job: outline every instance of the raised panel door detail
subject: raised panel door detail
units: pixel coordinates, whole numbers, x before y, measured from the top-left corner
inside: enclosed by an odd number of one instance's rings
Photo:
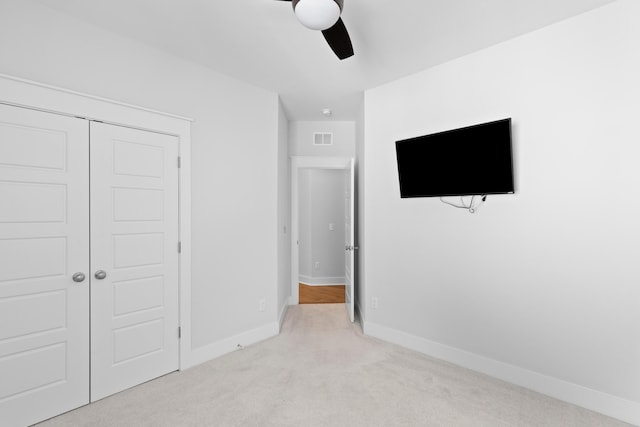
[[[0,223],[66,223],[67,186],[63,184],[51,184],[16,182],[0,181],[0,199],[4,205],[0,212]]]
[[[8,239],[0,240],[0,258],[4,266],[0,271],[0,283],[12,280],[21,280],[48,277],[62,276],[66,274],[67,261],[66,256],[67,237],[53,237],[51,238],[38,238]]]
[[[1,120],[0,125],[0,165],[7,166],[37,168],[60,170],[66,170],[67,140],[68,135],[66,131],[26,126],[8,122]]]
[[[144,221],[162,221],[164,216],[163,211],[164,205],[164,191],[156,189],[128,188],[113,188],[113,220],[117,222]]]
[[[141,234],[119,235],[113,236],[114,260],[114,268],[127,268],[163,264],[163,253],[164,233],[149,233],[147,234]]]
[[[113,140],[114,153],[113,156],[114,174],[144,177],[162,178],[164,174],[164,147],[120,140]]]
[[[66,305],[67,297],[65,289],[28,295],[21,295],[10,297],[0,298],[0,341],[8,339],[66,327]]]
[[[113,283],[114,291],[114,316],[120,316],[147,310],[159,308],[163,307],[164,287],[164,280],[162,276],[115,282]]]
[[[47,346],[5,356],[0,359],[0,378],[4,379],[0,383],[0,402],[19,397],[24,394],[33,394],[42,388],[66,381],[67,377],[67,351],[65,342]],[[23,365],[28,365],[31,369],[25,370]]]
[[[117,329],[113,332],[114,350],[115,348],[113,364],[119,364],[162,350],[164,346],[164,329],[163,318],[150,321]]]

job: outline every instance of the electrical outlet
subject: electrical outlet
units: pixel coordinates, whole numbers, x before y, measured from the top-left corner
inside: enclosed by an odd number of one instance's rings
[[[320,262],[315,262],[314,267],[314,268],[317,272],[320,268]]]
[[[378,309],[378,299],[377,297],[373,297],[371,301],[372,301],[372,308],[374,309]]]
[[[265,311],[266,307],[266,300],[265,298],[261,298],[259,302],[259,311],[261,312]]]

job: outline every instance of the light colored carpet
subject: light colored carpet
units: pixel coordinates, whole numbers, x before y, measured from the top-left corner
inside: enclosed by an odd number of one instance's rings
[[[185,371],[168,375],[42,423],[41,427],[64,426],[297,426],[474,426],[526,426],[599,427],[628,425],[595,413],[363,335],[359,326],[349,324],[343,304],[293,306],[289,308],[281,335]]]

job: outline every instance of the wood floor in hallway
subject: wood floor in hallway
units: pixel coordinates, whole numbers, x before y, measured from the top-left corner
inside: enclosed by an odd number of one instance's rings
[[[299,303],[304,304],[340,303],[345,303],[345,285],[321,286],[310,286],[299,283]]]

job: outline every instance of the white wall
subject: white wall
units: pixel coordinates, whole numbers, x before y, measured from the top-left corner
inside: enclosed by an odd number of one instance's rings
[[[299,271],[299,281],[312,285],[333,284],[344,284],[344,253],[345,233],[344,212],[345,171],[341,170],[321,169],[301,169],[299,179]],[[329,229],[332,223],[333,229]]]
[[[328,283],[344,283],[345,261],[344,245],[345,241],[345,196],[346,172],[342,170],[315,169],[311,171],[312,199],[312,219],[311,223],[312,231],[313,250],[312,261],[315,267],[316,262],[320,263],[319,268],[313,270],[313,278],[317,281],[331,281]]]
[[[356,174],[355,179],[356,195],[355,212],[356,216],[355,227],[355,246],[359,247],[355,252],[355,280],[354,284],[355,292],[355,306],[363,322],[366,317],[366,310],[367,304],[365,278],[365,256],[366,248],[364,230],[365,217],[364,212],[365,203],[364,198],[365,193],[364,188],[364,182],[365,160],[364,154],[365,136],[365,106],[363,97],[358,113],[356,121]]]
[[[278,215],[278,94],[256,88],[132,41],[83,23],[27,0],[3,0],[0,16],[0,73],[7,74],[194,118],[192,130],[192,226],[193,256],[192,287],[192,347],[204,349],[203,358],[236,346],[236,340],[216,347],[221,340],[261,328],[271,331],[277,319],[278,279],[277,239]],[[258,302],[266,298],[266,311],[258,312]]]
[[[350,158],[355,156],[355,122],[335,121],[295,121],[289,123],[289,152],[290,156],[331,157],[341,157]],[[333,132],[333,145],[329,146],[313,146],[313,136],[314,132]]]
[[[379,309],[367,308],[365,330],[570,401],[640,424],[640,274],[637,245],[640,240],[639,143],[640,77],[640,1],[621,0],[610,5],[423,72],[366,92],[364,161],[366,262],[365,267],[367,300],[379,298]],[[396,140],[506,117],[513,117],[516,183],[516,195],[492,196],[476,215],[452,208],[434,199],[400,199],[394,145]]]
[[[291,293],[291,242],[290,238],[291,220],[290,167],[288,156],[288,120],[285,114],[283,104],[279,102],[278,115],[278,299],[278,311],[281,323],[288,304]]]

